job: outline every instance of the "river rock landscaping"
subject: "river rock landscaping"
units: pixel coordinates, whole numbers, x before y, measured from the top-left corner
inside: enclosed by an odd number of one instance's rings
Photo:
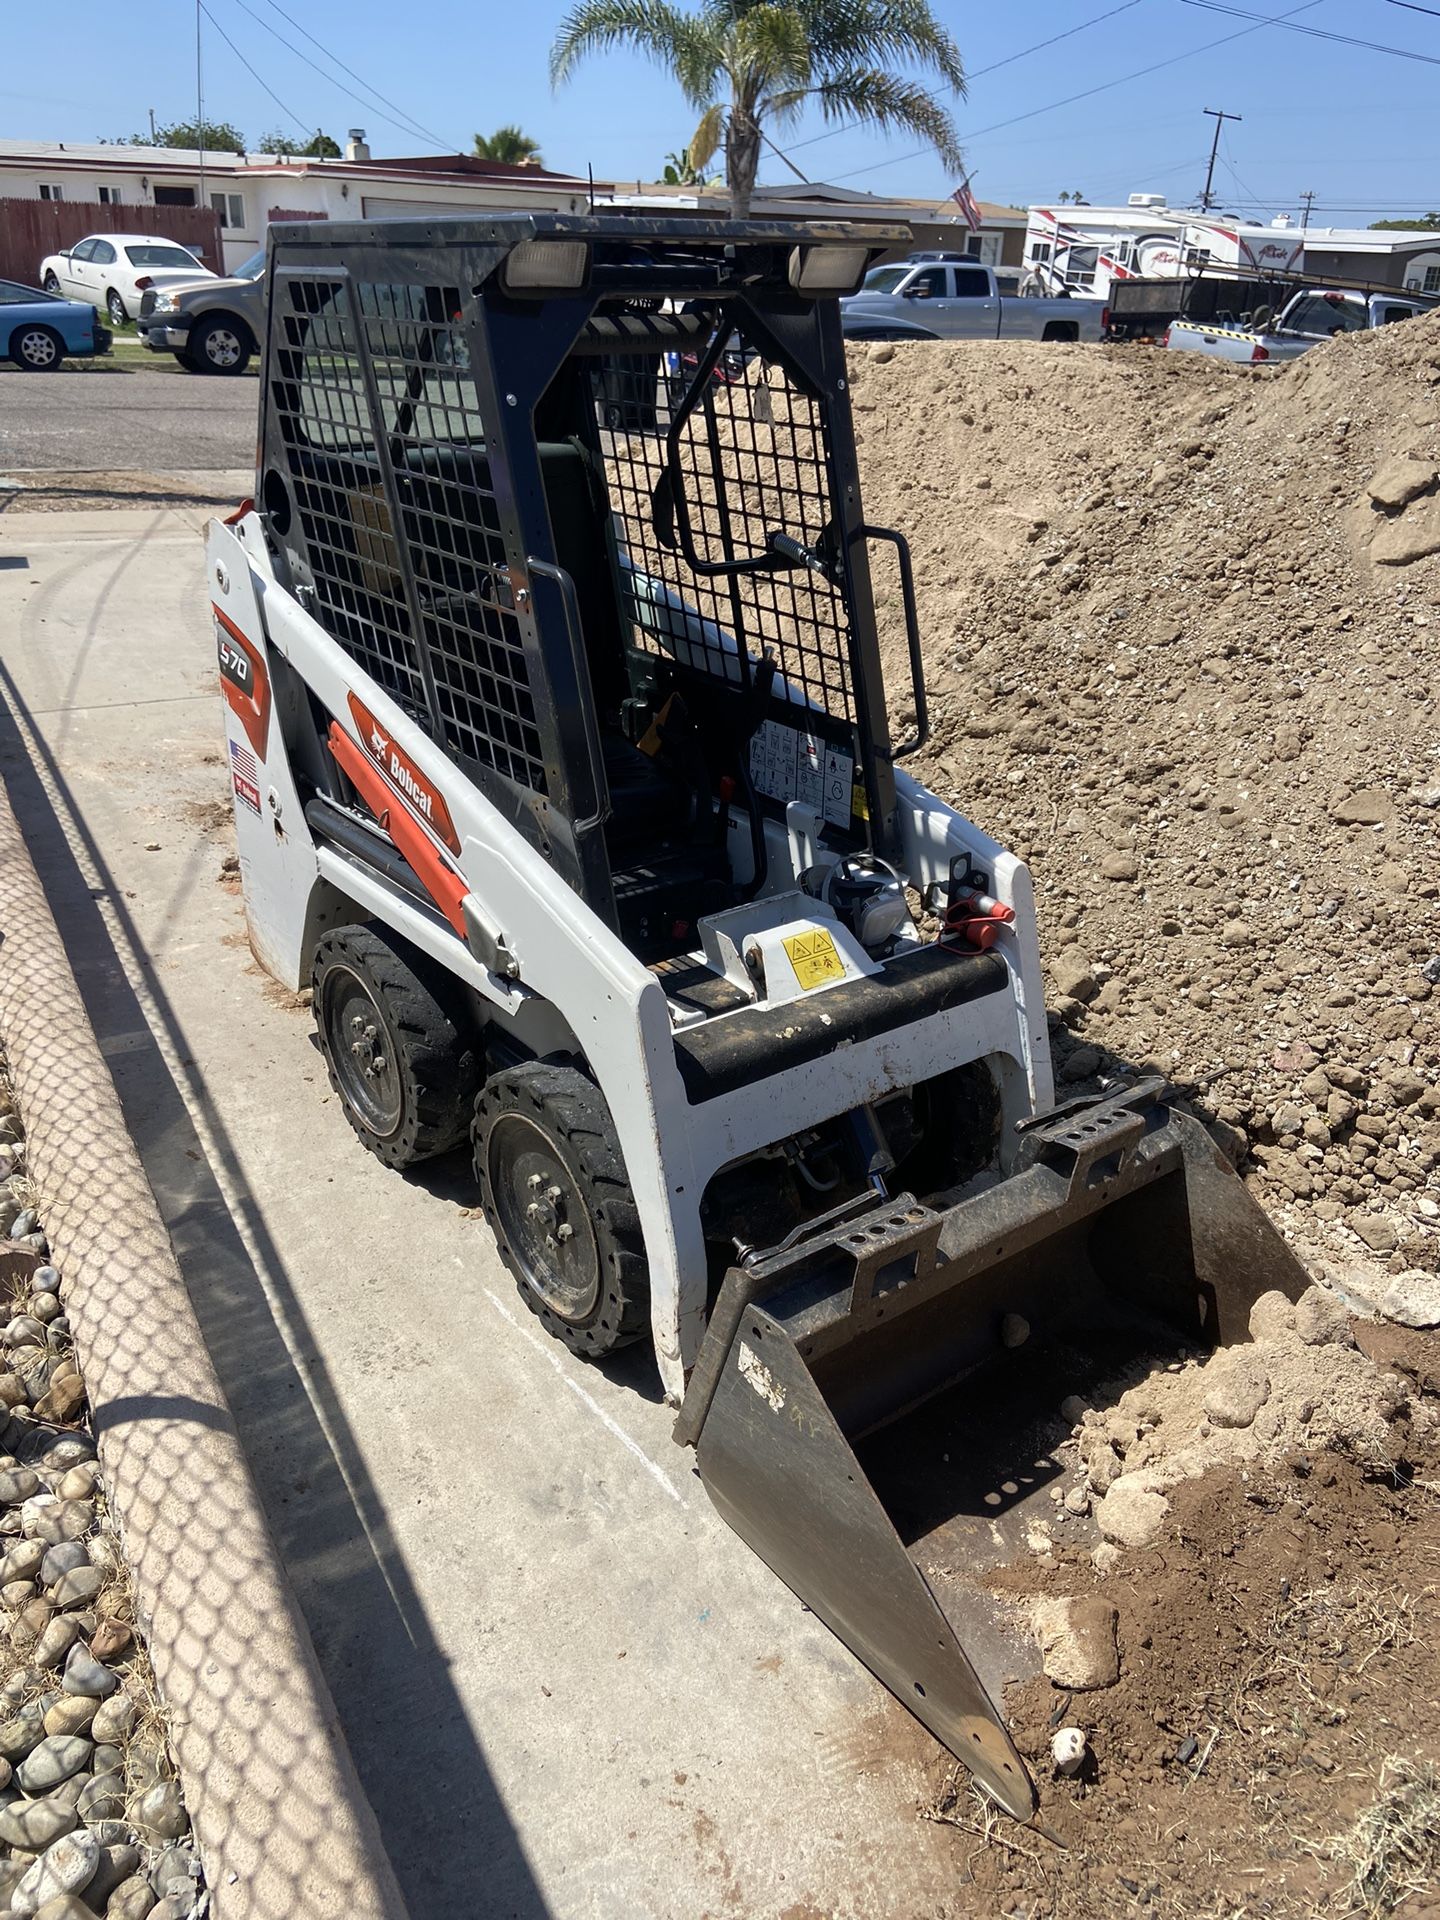
[[[108,1518],[104,1480],[89,1422],[84,1382],[65,1308],[63,1277],[50,1262],[41,1203],[26,1173],[23,1123],[0,1069],[0,1548],[0,1920],[202,1920],[210,1901],[168,1741],[120,1544]]]

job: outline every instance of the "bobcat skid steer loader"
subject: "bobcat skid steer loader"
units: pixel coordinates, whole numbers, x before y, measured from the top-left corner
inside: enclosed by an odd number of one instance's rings
[[[1159,1083],[1054,1108],[1032,886],[1024,865],[902,770],[927,731],[921,648],[907,544],[863,517],[837,302],[903,229],[510,213],[272,228],[257,501],[209,533],[208,556],[249,936],[265,968],[293,990],[308,985],[332,1081],[363,1145],[395,1169],[470,1141],[484,1213],[526,1303],[571,1350],[596,1359],[648,1332],[684,1442],[725,1519],[1015,1816],[1033,1814],[1034,1789],[991,1698],[1023,1664],[981,1582],[1014,1549],[1054,1481],[1060,1399],[1136,1355],[1245,1337],[1248,1305],[1270,1287],[1298,1294],[1305,1276],[1196,1124],[1168,1107]],[[881,568],[908,635],[907,739],[891,739],[871,570]]]

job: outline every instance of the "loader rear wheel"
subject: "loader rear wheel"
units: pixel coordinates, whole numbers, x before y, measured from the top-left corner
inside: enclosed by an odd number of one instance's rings
[[[476,1170],[484,1209],[504,1261],[526,1303],[553,1335],[575,1352],[594,1359],[640,1338],[649,1322],[649,1284],[639,1220],[610,1113],[597,1088],[575,1069],[532,1062],[493,1074],[477,1100],[473,1134]]]
[[[464,1139],[481,1072],[479,1052],[466,1022],[461,994],[445,971],[384,927],[345,926],[326,933],[317,946],[313,969],[313,1008],[331,1082],[348,1121],[365,1147],[388,1166],[401,1169],[451,1149]]]

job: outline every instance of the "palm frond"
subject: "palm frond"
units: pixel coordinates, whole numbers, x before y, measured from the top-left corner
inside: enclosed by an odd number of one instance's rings
[[[675,78],[691,105],[703,108],[710,103],[721,67],[722,49],[710,13],[685,14],[666,0],[582,0],[562,22],[549,57],[552,86],[562,86],[585,55],[626,47],[647,55]]]
[[[806,25],[816,68],[833,70],[896,61],[936,72],[962,96],[967,88],[958,44],[937,20],[928,0],[793,0]]]
[[[718,104],[712,104],[703,114],[688,146],[686,156],[689,168],[694,174],[702,176],[714,158],[724,137],[726,120],[724,108]]]
[[[734,79],[748,83],[745,89],[753,100],[779,86],[803,86],[809,83],[812,69],[809,37],[802,14],[793,5],[774,4],[772,0],[764,0],[750,6],[729,32],[727,65]]]
[[[847,68],[824,77],[813,93],[826,120],[859,120],[888,132],[907,131],[933,146],[946,165],[956,171],[964,164],[952,115],[916,82],[876,68]]]

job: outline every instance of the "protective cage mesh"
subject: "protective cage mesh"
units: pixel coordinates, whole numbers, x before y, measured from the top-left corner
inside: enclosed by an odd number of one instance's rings
[[[844,590],[807,566],[729,575],[696,572],[678,542],[678,509],[667,508],[668,432],[674,415],[681,412],[711,343],[705,339],[661,359],[616,353],[598,362],[593,382],[608,488],[622,552],[622,587],[636,645],[646,652],[674,656],[737,686],[749,683],[751,661],[769,653],[777,666],[776,697],[853,725],[856,718],[850,614]],[[832,539],[834,514],[824,408],[739,333],[731,333],[717,367],[679,431],[677,473],[697,557],[709,565],[772,554],[771,535],[779,533],[813,553]]]
[[[469,362],[457,288],[325,281],[287,276],[277,291],[283,343],[270,396],[281,425],[321,622],[341,646],[428,731],[435,732],[418,641],[424,644],[445,748],[535,792],[546,792],[545,770],[520,628],[513,606],[480,406]],[[386,449],[400,512],[403,561],[385,489]],[[372,422],[366,382],[368,363],[380,416]]]

